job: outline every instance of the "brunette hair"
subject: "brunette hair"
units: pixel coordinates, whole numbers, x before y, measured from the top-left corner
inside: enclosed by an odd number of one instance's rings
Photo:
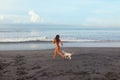
[[[56,35],[55,39],[58,43],[60,40],[59,38],[61,37],[58,35]]]

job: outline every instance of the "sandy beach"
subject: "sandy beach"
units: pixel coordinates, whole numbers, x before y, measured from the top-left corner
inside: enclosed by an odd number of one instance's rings
[[[78,47],[75,47],[71,48],[62,48],[62,50],[73,53],[72,58],[71,60],[64,60],[59,56],[58,55],[56,59],[51,58],[54,50],[53,49],[43,50],[38,50],[12,51],[0,51],[0,80],[120,80],[120,48],[97,48],[91,47],[93,48],[88,47],[84,48],[85,47],[76,48]]]

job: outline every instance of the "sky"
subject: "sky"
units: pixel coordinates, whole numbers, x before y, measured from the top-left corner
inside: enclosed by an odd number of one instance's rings
[[[26,24],[30,23],[45,24],[57,24],[74,25],[84,26],[107,27],[120,27],[120,0],[0,0],[0,24]]]

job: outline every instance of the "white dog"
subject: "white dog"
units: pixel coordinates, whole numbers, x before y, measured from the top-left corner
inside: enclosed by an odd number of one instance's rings
[[[71,59],[72,53],[67,53],[69,52],[61,51],[64,53],[65,59],[70,59],[71,61],[72,57]]]

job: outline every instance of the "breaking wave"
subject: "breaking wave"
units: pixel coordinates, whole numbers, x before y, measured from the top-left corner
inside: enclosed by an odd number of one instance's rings
[[[3,41],[4,43],[7,42],[5,43],[10,42],[50,42],[54,39],[46,37],[23,37],[21,38],[0,38],[0,42],[2,43]],[[80,39],[62,39],[63,42],[116,42],[114,41],[120,42],[119,40],[94,40]]]

